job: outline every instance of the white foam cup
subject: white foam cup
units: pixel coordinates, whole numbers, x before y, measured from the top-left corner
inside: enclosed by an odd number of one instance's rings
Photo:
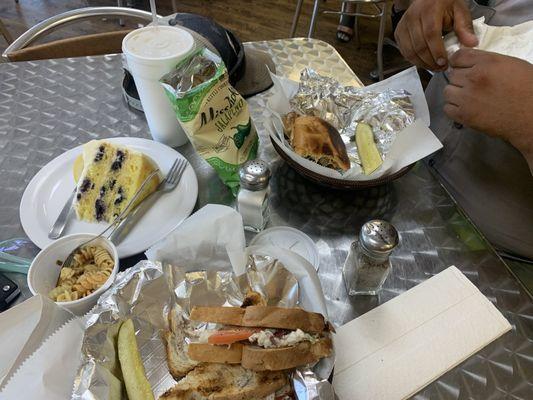
[[[169,72],[188,54],[194,49],[194,39],[190,33],[178,27],[170,26],[149,26],[132,31],[124,37],[122,44],[122,50],[126,58],[128,68],[134,79],[148,124],[153,139],[173,147],[181,146],[187,142],[187,137],[181,127],[159,80],[164,75]]]

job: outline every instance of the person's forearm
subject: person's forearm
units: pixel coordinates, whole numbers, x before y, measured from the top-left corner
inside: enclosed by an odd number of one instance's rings
[[[524,156],[529,166],[531,174],[533,175],[533,151],[532,151],[528,153],[522,153]]]
[[[508,140],[523,156],[529,165],[530,170],[533,176],[533,113],[522,113],[514,118],[514,121],[518,123],[518,128],[513,130],[514,134],[509,137]],[[533,110],[533,100],[531,94],[529,95],[524,95],[525,99],[521,102],[525,110]],[[533,79],[533,68],[531,68],[529,77]]]
[[[524,157],[529,166],[532,176],[533,174],[533,143],[522,143],[514,144],[516,143],[511,143],[514,147],[518,149]]]

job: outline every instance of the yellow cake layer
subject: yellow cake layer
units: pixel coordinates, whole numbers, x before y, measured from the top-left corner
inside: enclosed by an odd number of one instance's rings
[[[79,219],[91,222],[111,222],[125,209],[131,199],[147,177],[158,167],[148,156],[124,146],[118,146],[102,140],[94,140],[83,146],[83,169],[79,178],[75,203],[76,214]],[[160,180],[157,174],[145,188],[136,202],[137,203],[156,190]]]

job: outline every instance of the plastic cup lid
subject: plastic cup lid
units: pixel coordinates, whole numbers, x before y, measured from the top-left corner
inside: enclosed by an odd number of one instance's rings
[[[297,229],[285,226],[277,226],[265,230],[254,237],[250,244],[251,246],[264,245],[271,245],[290,250],[308,260],[317,270],[319,266],[319,254],[317,246],[309,236]]]
[[[178,27],[164,26],[147,26],[147,27],[136,29],[127,34],[124,38],[122,44],[122,48],[123,52],[126,56],[134,58],[137,62],[145,64],[151,64],[166,60],[173,60],[187,55],[194,48],[194,39],[191,34],[187,31]]]

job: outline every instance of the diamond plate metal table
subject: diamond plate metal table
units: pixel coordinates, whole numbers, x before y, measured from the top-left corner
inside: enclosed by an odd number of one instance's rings
[[[456,205],[426,167],[420,164],[405,176],[391,184],[359,192],[339,192],[317,186],[303,179],[279,159],[263,129],[262,120],[268,117],[265,107],[269,92],[248,99],[260,137],[261,157],[271,162],[274,174],[272,181],[272,225],[289,225],[304,231],[314,239],[320,251],[319,275],[326,296],[329,314],[335,324],[341,324],[398,295],[451,265],[456,265],[498,308],[513,325],[513,330],[449,372],[414,396],[415,399],[533,399],[533,304],[525,291],[510,274],[506,266],[458,209]],[[97,57],[0,64],[0,194],[0,239],[25,236],[19,221],[18,207],[25,186],[42,166],[68,149],[92,139],[121,136],[150,137],[143,115],[127,108],[121,93],[122,67],[120,55]],[[375,217],[389,219],[400,231],[401,245],[392,257],[393,270],[379,296],[348,298],[341,276],[341,269],[351,242],[363,222]],[[271,53],[280,74],[297,79],[301,69],[309,66],[346,84],[359,84],[358,80],[333,48],[320,40],[292,39],[245,44]],[[198,175],[200,186],[198,208],[208,203],[234,204],[234,199],[207,164],[195,154],[189,144],[179,149],[190,161]],[[24,289],[23,298],[28,296],[24,275],[10,274]]]

